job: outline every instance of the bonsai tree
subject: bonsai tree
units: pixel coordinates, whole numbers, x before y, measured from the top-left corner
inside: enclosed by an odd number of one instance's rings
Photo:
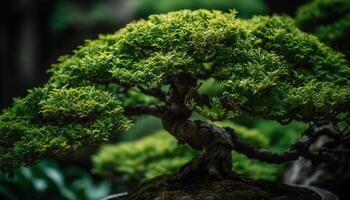
[[[155,15],[128,25],[114,34],[101,36],[96,40],[89,40],[71,55],[62,57],[49,71],[52,75],[48,83],[41,87],[29,91],[28,95],[21,99],[17,99],[12,107],[4,111],[0,118],[1,147],[0,152],[0,169],[11,172],[19,166],[28,165],[48,156],[64,156],[82,146],[99,144],[108,140],[111,135],[125,130],[130,127],[134,118],[143,115],[152,115],[161,119],[164,129],[180,142],[200,151],[193,159],[181,167],[176,174],[176,179],[181,180],[198,175],[218,180],[233,177],[231,154],[232,150],[245,154],[247,157],[273,163],[282,163],[302,157],[315,161],[337,162],[331,151],[313,151],[309,148],[322,134],[330,135],[339,142],[349,141],[348,131],[350,104],[350,69],[343,55],[323,44],[316,38],[297,29],[292,19],[285,17],[256,17],[250,20],[234,19],[235,12],[226,13],[202,10],[194,11],[185,10],[161,15]],[[286,124],[294,120],[306,122],[310,124],[299,140],[284,152],[274,153],[245,142],[238,137],[234,129],[228,127],[223,128],[212,123],[213,121],[234,120],[245,114],[271,120]],[[223,88],[219,95],[209,96],[199,91],[202,82],[210,78],[215,79]],[[193,113],[199,113],[204,120],[190,120]]]

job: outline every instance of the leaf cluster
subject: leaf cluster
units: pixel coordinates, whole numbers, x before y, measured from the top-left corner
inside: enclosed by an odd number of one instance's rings
[[[14,106],[4,111],[0,118],[0,136],[1,140],[0,145],[0,169],[7,171],[14,171],[17,167],[32,164],[38,160],[46,157],[57,156],[64,156],[83,146],[98,144],[108,140],[111,134],[124,130],[129,126],[128,120],[122,115],[123,109],[120,101],[110,94],[106,92],[97,90],[92,87],[51,89],[48,86],[43,88],[32,89],[25,98],[16,100]]]

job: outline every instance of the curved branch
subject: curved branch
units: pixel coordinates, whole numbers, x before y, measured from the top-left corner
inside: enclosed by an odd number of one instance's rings
[[[157,117],[162,118],[165,112],[166,112],[166,108],[165,106],[153,105],[148,105],[140,104],[134,106],[125,108],[125,110],[124,115],[128,116],[143,115],[152,115]]]
[[[271,152],[265,149],[262,149],[248,143],[242,140],[236,135],[232,129],[226,128],[225,128],[231,135],[232,139],[233,147],[234,150],[247,156],[248,158],[255,159],[270,163],[275,163],[277,164],[293,160],[296,160],[299,156],[298,152],[295,150],[288,150],[282,153],[277,153]]]
[[[256,159],[266,162],[279,164],[284,162],[291,161],[298,159],[299,157],[303,157],[317,162],[329,161],[338,162],[343,162],[336,159],[332,153],[319,151],[317,152],[312,152],[310,149],[311,145],[322,135],[329,131],[333,131],[329,125],[318,126],[314,123],[310,123],[310,127],[304,132],[302,137],[296,142],[289,147],[289,149],[284,152],[280,153],[276,153],[263,149],[257,147],[245,142],[238,137],[233,130],[229,128],[224,128],[231,136],[234,150],[245,155],[249,158]]]

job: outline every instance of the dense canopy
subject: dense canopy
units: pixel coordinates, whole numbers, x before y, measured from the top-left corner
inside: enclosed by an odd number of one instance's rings
[[[228,13],[202,10],[194,11],[184,10],[161,15],[153,15],[147,20],[141,20],[128,25],[114,34],[102,35],[97,40],[89,40],[71,55],[62,57],[50,70],[52,76],[48,83],[42,87],[30,91],[27,97],[15,101],[13,107],[4,111],[0,118],[0,169],[11,170],[19,166],[30,164],[45,156],[62,155],[84,145],[96,144],[107,140],[112,133],[124,130],[129,126],[129,121],[123,114],[125,107],[140,102],[146,103],[159,101],[140,94],[147,88],[161,88],[166,91],[167,79],[185,72],[193,74],[199,82],[212,78],[223,88],[219,96],[211,97],[210,105],[203,105],[190,98],[186,103],[190,109],[197,111],[210,120],[223,120],[237,117],[243,112],[269,119],[284,121],[294,119],[304,121],[328,119],[335,122],[349,113],[350,107],[350,70],[343,55],[318,41],[318,39],[299,30],[289,17],[256,17],[250,20],[235,19],[235,12]]]
[[[302,119],[308,119],[329,116],[331,110],[337,108],[342,111],[348,110],[347,103],[349,95],[349,86],[350,69],[342,55],[321,43],[317,39],[298,30],[291,19],[284,17],[257,17],[251,20],[244,20],[234,19],[235,12],[230,13],[212,12],[202,10],[193,12],[185,10],[164,15],[155,15],[146,20],[130,24],[113,35],[103,35],[97,40],[89,41],[71,56],[61,58],[61,62],[50,71],[54,73],[51,81],[62,85],[69,84],[73,86],[82,85],[82,80],[107,80],[114,79],[121,84],[140,85],[151,87],[159,87],[165,78],[184,71],[189,71],[199,77],[203,74],[218,79],[225,87],[224,94],[230,97],[230,105],[233,110],[244,110],[271,118],[287,118],[292,114]]]

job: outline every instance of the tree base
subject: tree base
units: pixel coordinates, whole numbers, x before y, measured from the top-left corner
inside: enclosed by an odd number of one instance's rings
[[[321,197],[317,194],[307,189],[285,185],[285,184],[272,181],[260,180],[256,181],[247,179],[238,178],[219,180],[213,180],[205,177],[195,178],[189,178],[186,180],[178,181],[175,176],[161,176],[142,184],[127,196],[120,199],[127,200],[321,200]]]

